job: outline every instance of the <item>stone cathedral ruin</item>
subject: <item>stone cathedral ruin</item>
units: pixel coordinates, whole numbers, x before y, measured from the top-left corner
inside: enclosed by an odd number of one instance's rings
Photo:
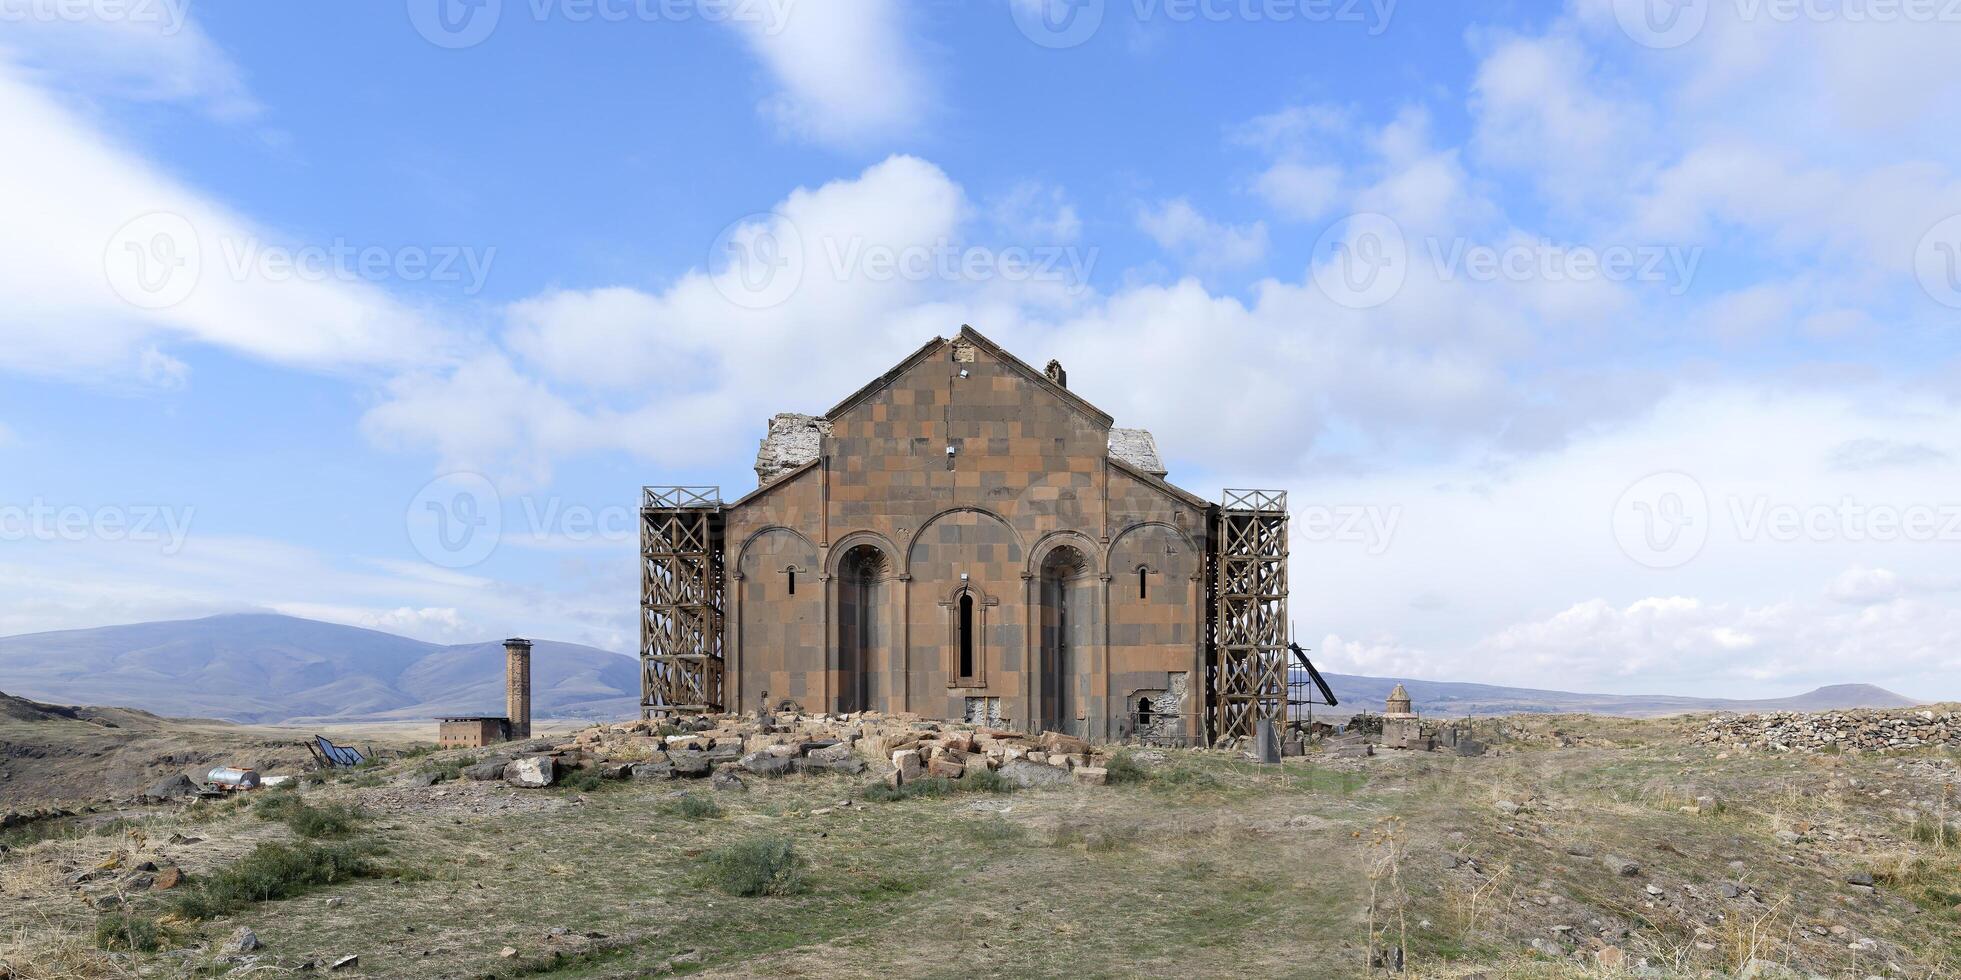
[[[1262,718],[1282,728],[1287,710],[1287,517],[1284,491],[1229,490],[1214,504],[1170,483],[1150,432],[1127,428],[1070,390],[1060,363],[1037,371],[968,326],[951,339],[935,338],[822,415],[777,414],[756,458],[759,487],[726,503],[717,487],[645,487],[642,502],[642,712],[647,717],[791,707],[813,713],[883,712],[962,720],[1002,728],[1058,731],[1093,740],[1163,736],[1198,745],[1252,735]]]

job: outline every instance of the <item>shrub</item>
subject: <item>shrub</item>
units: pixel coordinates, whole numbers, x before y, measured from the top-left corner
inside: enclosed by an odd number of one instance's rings
[[[1107,782],[1111,784],[1140,783],[1147,780],[1151,774],[1127,751],[1119,751],[1105,763]]]
[[[705,856],[707,876],[711,884],[727,894],[739,896],[782,896],[800,893],[805,890],[803,870],[806,862],[787,838],[767,837],[743,842],[715,850]]]
[[[305,803],[298,792],[284,789],[271,791],[260,797],[252,809],[260,819],[284,823],[299,836],[312,839],[345,836],[362,817],[358,809],[344,804],[334,804],[318,808]]]
[[[225,869],[203,877],[175,901],[175,909],[186,918],[203,919],[224,915],[255,903],[291,897],[323,885],[336,884],[373,873],[369,858],[374,849],[352,844],[304,844],[262,843],[246,856]]]
[[[604,782],[595,769],[582,769],[574,771],[558,781],[557,785],[569,791],[580,792],[595,792],[602,788]]]
[[[1018,784],[993,770],[982,767],[969,769],[959,783],[960,788],[971,792],[1011,793],[1020,788]]]
[[[108,913],[98,918],[95,929],[95,945],[106,950],[123,950],[137,952],[153,952],[161,948],[167,936],[155,920],[145,916],[130,914],[118,911]]]
[[[662,802],[658,811],[666,815],[691,820],[719,818],[723,813],[719,804],[710,798],[692,793],[687,793]]]

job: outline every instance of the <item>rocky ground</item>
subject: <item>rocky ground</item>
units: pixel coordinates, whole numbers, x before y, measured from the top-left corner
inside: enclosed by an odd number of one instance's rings
[[[1346,976],[1495,977],[1640,976],[1961,977],[1961,751],[1949,744],[1866,751],[1781,751],[1756,735],[1703,743],[1708,719],[1645,721],[1526,715],[1478,723],[1483,757],[1401,752],[1341,759],[1314,754],[1265,768],[1226,751],[1138,750],[1098,757],[1072,744],[859,718],[679,732],[627,725],[493,751],[431,753],[246,799],[132,806],[0,831],[0,977],[159,976],[276,973],[433,977],[822,976]],[[344,870],[272,900],[211,905],[270,846],[278,853],[360,852]],[[890,758],[913,752],[914,778]]]

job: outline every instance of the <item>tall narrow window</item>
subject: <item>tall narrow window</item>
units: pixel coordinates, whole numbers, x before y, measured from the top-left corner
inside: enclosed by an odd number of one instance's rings
[[[974,677],[974,601],[971,593],[963,593],[959,600],[959,618],[958,627],[959,649],[959,673],[962,678]]]
[[[1137,576],[1138,598],[1142,600],[1147,598],[1147,581],[1148,569],[1140,565],[1137,571]]]
[[[796,571],[794,567],[787,568],[787,591],[788,595],[794,596],[796,592]]]

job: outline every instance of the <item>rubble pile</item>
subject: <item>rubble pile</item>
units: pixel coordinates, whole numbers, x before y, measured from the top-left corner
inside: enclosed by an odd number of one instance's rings
[[[1810,713],[1784,712],[1716,716],[1691,736],[1694,743],[1726,747],[1809,752],[1832,751],[1865,752],[1947,745],[1961,746],[1961,712],[1925,709],[1884,710],[1856,709]]]
[[[498,780],[525,788],[549,786],[573,771],[590,770],[607,779],[712,778],[718,788],[739,788],[743,777],[771,777],[800,772],[854,775],[874,770],[893,788],[923,778],[961,779],[984,770],[1024,786],[1074,782],[1099,786],[1108,780],[1099,749],[1074,736],[1049,731],[1038,735],[978,725],[924,719],[916,715],[865,712],[846,714],[717,715],[671,722],[647,721],[599,725],[579,731],[567,742],[537,740],[505,747],[508,751],[463,769],[462,777],[481,781]]]

